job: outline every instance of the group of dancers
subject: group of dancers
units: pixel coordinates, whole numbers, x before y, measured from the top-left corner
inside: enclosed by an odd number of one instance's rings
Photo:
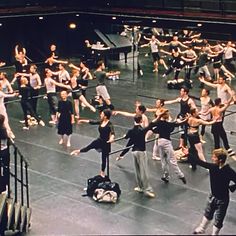
[[[122,160],[130,148],[133,154],[137,184],[134,190],[152,198],[156,195],[149,181],[148,166],[146,150],[146,142],[153,133],[157,139],[154,143],[153,152],[153,159],[160,160],[163,173],[161,179],[164,183],[168,183],[170,179],[169,167],[172,166],[178,178],[186,185],[187,181],[183,172],[178,165],[174,152],[171,135],[176,126],[180,126],[182,131],[178,148],[186,149],[189,145],[189,161],[193,170],[199,165],[209,169],[212,193],[203,219],[200,226],[195,229],[194,233],[203,233],[208,223],[212,219],[215,211],[215,221],[212,234],[217,235],[222,227],[229,201],[229,184],[231,180],[236,184],[236,173],[229,165],[225,163],[227,156],[232,156],[236,154],[229,145],[228,139],[223,125],[225,112],[229,106],[235,103],[235,93],[232,87],[227,84],[226,79],[234,77],[233,73],[227,70],[218,55],[224,55],[225,62],[232,66],[232,62],[228,55],[236,51],[230,42],[224,47],[219,44],[212,46],[194,36],[190,42],[181,43],[175,35],[170,43],[161,42],[153,36],[149,41],[154,61],[154,72],[158,72],[158,61],[168,70],[164,73],[164,77],[174,70],[176,79],[183,66],[189,63],[188,80],[191,76],[191,70],[198,59],[199,79],[202,84],[217,89],[217,98],[213,101],[210,97],[210,91],[204,87],[201,92],[200,101],[202,108],[198,109],[193,98],[189,94],[189,90],[186,86],[181,88],[179,97],[172,100],[157,99],[154,108],[147,108],[139,102],[135,103],[135,112],[121,111],[115,109],[105,83],[106,79],[112,75],[119,75],[120,71],[106,72],[104,61],[98,61],[96,70],[92,74],[83,59],[78,66],[58,58],[55,44],[51,46],[49,55],[45,62],[44,75],[43,81],[37,71],[37,67],[34,63],[29,65],[25,48],[15,47],[16,70],[14,78],[10,83],[5,72],[0,72],[0,125],[1,153],[6,149],[6,142],[7,137],[14,139],[14,134],[9,124],[5,103],[9,97],[20,96],[20,101],[24,117],[24,130],[29,130],[29,119],[35,119],[37,124],[46,125],[37,111],[37,103],[41,87],[45,86],[51,119],[49,123],[56,124],[60,137],[59,144],[66,143],[67,148],[71,146],[71,138],[73,127],[76,118],[78,123],[88,123],[94,125],[98,125],[99,137],[85,147],[72,151],[70,155],[77,155],[95,149],[101,152],[101,168],[100,175],[104,177],[111,148],[111,144],[115,141],[115,131],[111,119],[112,115],[122,115],[134,118],[134,127],[127,132],[123,137],[129,140],[124,150],[115,160]],[[213,164],[207,163],[202,146],[204,141],[205,125],[211,125],[215,149],[212,156]],[[86,98],[86,90],[91,79],[97,79],[96,91],[98,98],[98,106],[89,103]],[[80,119],[79,106],[87,107],[94,113],[98,107],[100,116],[99,120]],[[159,46],[169,46],[171,52],[161,51],[174,57],[169,68],[159,54]],[[213,61],[218,65],[215,71],[215,82],[211,77],[207,65],[209,57],[218,58],[221,62]],[[176,103],[180,103],[180,112],[176,119],[172,119],[170,110],[167,106]],[[155,116],[153,120],[149,122],[146,112],[152,112]],[[198,57],[195,51],[197,44],[203,42]],[[11,85],[17,82],[18,89],[15,93]],[[179,47],[186,47],[187,51],[181,52]],[[67,70],[66,66],[72,69],[71,75]],[[221,146],[220,138],[223,142],[224,150]],[[71,94],[73,102],[67,97]],[[220,74],[221,69],[227,76]],[[58,92],[61,96],[58,102]]]

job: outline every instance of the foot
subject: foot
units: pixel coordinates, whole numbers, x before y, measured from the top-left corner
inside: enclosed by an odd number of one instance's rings
[[[147,191],[143,194],[146,194],[144,195],[151,198],[155,198],[155,193],[151,191]]]
[[[49,124],[56,124],[56,121],[51,120],[50,119]]]
[[[194,230],[193,234],[204,234],[205,232],[205,230],[201,227],[200,226],[198,227]]]
[[[158,72],[158,69],[153,69],[153,72]]]
[[[43,120],[40,120],[39,123],[41,126],[45,126],[45,124]]]
[[[141,193],[144,191],[138,186],[134,188],[134,191]]]
[[[234,156],[235,154],[235,153],[230,147],[227,151],[229,156]]]
[[[80,154],[80,150],[75,150],[71,152],[70,155],[79,155]]]
[[[152,156],[152,159],[155,160],[160,161],[162,159],[158,156]]]
[[[29,127],[25,126],[21,129],[25,130],[29,130]]]
[[[71,143],[69,142],[67,142],[67,147],[71,147]]]
[[[121,160],[125,157],[120,156],[116,157],[116,161],[117,161]]]
[[[90,109],[92,112],[96,112],[96,108],[92,106],[91,105]]]
[[[63,143],[63,139],[60,139],[59,142],[60,145],[64,144]]]
[[[180,179],[184,184],[188,183],[186,181],[186,178],[185,177],[181,177]]]

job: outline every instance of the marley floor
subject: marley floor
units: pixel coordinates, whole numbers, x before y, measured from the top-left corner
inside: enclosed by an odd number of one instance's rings
[[[19,103],[12,103],[8,105],[8,111],[12,128],[16,136],[15,142],[21,152],[29,161],[30,203],[33,210],[31,224],[30,235],[103,235],[122,234],[129,235],[133,234],[148,235],[191,234],[201,219],[209,191],[209,175],[207,171],[200,167],[194,172],[189,168],[187,163],[179,163],[180,167],[185,174],[187,181],[186,186],[173,174],[170,183],[166,184],[161,181],[161,162],[152,160],[152,142],[147,145],[148,162],[150,171],[150,181],[157,196],[156,198],[150,199],[132,190],[136,185],[132,154],[128,153],[125,158],[119,162],[115,162],[116,155],[110,155],[110,178],[114,181],[119,183],[122,191],[118,204],[109,204],[97,203],[87,197],[82,197],[87,179],[99,173],[100,165],[100,155],[93,150],[78,157],[72,157],[68,154],[74,149],[82,147],[86,145],[98,136],[97,127],[86,124],[74,125],[71,148],[67,148],[58,144],[58,138],[56,128],[48,124],[49,118],[47,101],[40,98],[38,112],[46,122],[46,127],[33,127],[28,131],[23,131],[20,121],[23,115]],[[145,57],[143,53],[139,59],[145,76],[137,78],[136,71],[133,75],[132,67],[136,67],[137,61],[130,58],[125,66],[124,61],[109,63],[109,69],[118,69],[122,72],[119,81],[107,81],[107,86],[113,102],[117,110],[134,111],[134,102],[139,99],[146,107],[153,107],[155,100],[151,97],[158,97],[168,99],[176,98],[179,94],[178,90],[168,90],[166,86],[166,80],[161,77],[163,69],[157,74],[152,72],[152,62],[150,57]],[[234,193],[231,198],[222,234],[236,235],[236,194]],[[117,138],[121,136],[134,124],[132,118],[126,118],[119,115],[112,118]],[[236,137],[229,134],[229,131],[236,130],[236,113],[226,117],[224,122],[231,147],[236,151]],[[207,142],[204,146],[204,152],[209,162],[213,143],[210,128],[207,128],[206,138]],[[86,109],[81,111],[81,117],[88,118],[96,118],[99,116]],[[194,88],[189,94],[199,97],[199,82],[194,79]],[[113,150],[117,150],[125,146],[125,141],[120,141],[111,145]],[[168,106],[173,116],[179,112],[179,104]],[[95,88],[88,89],[87,97],[91,98],[95,93]],[[172,135],[174,147],[178,145],[178,135]],[[236,162],[231,158],[227,161],[236,169]],[[216,93],[212,89],[211,96],[215,99]],[[229,110],[236,111],[236,106],[231,106]],[[91,81],[90,86],[96,85],[96,81]],[[232,85],[236,87],[236,81],[232,80]],[[153,114],[147,114],[152,120]],[[207,232],[211,234],[211,226]]]

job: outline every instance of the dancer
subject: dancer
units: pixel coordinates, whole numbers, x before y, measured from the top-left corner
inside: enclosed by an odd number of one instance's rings
[[[29,78],[29,83],[31,90],[31,101],[32,107],[35,113],[37,113],[37,100],[38,102],[39,89],[41,88],[42,84],[41,79],[39,75],[36,70],[37,70],[37,66],[35,64],[31,64],[30,66],[29,73],[17,73],[18,76],[23,76]]]
[[[189,89],[185,87],[182,87],[180,90],[180,97],[177,98],[173,100],[166,101],[164,102],[165,106],[167,104],[180,103],[180,112],[177,117],[182,119],[186,117],[187,113],[189,113],[191,108],[196,108],[195,102],[189,96]],[[187,125],[185,124],[182,125],[183,131],[183,133],[181,133],[179,148],[185,148],[187,144]]]
[[[10,127],[7,113],[6,108],[4,104],[4,99],[7,98],[14,97],[18,95],[15,93],[10,94],[6,94],[2,91],[3,87],[2,89],[2,83],[0,83],[0,114],[4,116],[5,117],[4,120],[4,125],[7,131],[8,135],[12,140],[13,138],[14,140],[15,136]]]
[[[0,114],[0,172],[0,176],[2,176],[0,184],[0,194],[5,191],[8,191],[9,179],[9,171],[10,159],[10,155],[8,145],[8,141],[9,137],[7,133],[7,131],[4,125],[4,119],[5,119],[4,115]],[[1,171],[2,167],[3,169],[3,171]]]
[[[81,61],[79,65],[79,67],[75,66],[74,64],[70,63],[69,66],[70,67],[79,71],[79,76],[81,77],[77,80],[78,84],[78,88],[79,86],[81,90],[84,97],[86,97],[86,90],[88,86],[88,82],[89,80],[93,80],[93,78],[90,72],[88,66],[87,68],[84,61]],[[83,102],[82,104],[84,105]]]
[[[70,91],[71,87],[69,85],[65,85],[61,83],[59,83],[52,79],[52,74],[51,70],[47,69],[46,70],[46,77],[44,80],[44,81],[46,88],[47,99],[49,107],[49,113],[50,111],[51,120],[48,122],[51,124],[56,124],[57,118],[56,120],[56,116],[58,101],[56,91],[56,86],[58,86],[65,89],[69,89]]]
[[[98,82],[96,89],[97,95],[103,96],[102,97],[111,110],[115,109],[111,102],[110,97],[110,96],[105,85],[105,79],[106,79],[110,76],[118,75],[121,73],[118,71],[112,73],[110,72],[105,72],[104,69],[105,69],[105,65],[103,61],[99,61],[97,64],[97,68],[95,72],[94,73],[95,78],[99,81]]]
[[[80,116],[79,109],[79,101],[81,101],[84,105],[85,107],[89,107],[91,111],[96,112],[96,108],[89,104],[86,99],[82,93],[81,89],[78,84],[78,79],[77,79],[79,74],[79,70],[73,69],[72,72],[71,82],[71,86],[73,91],[72,92],[72,97],[74,101],[75,118],[79,120]]]
[[[142,125],[143,127],[147,127],[149,124],[149,122],[147,116],[145,115],[146,107],[143,105],[136,104],[136,106],[135,113],[133,113],[122,111],[114,111],[114,113],[112,114],[117,115],[119,114],[127,117],[135,117],[135,115],[140,114],[142,117]]]
[[[59,143],[59,144],[63,144],[64,142],[64,135],[68,136],[67,137],[67,142],[66,146],[69,147],[71,146],[72,125],[73,123],[74,125],[74,120],[73,107],[71,101],[68,100],[68,95],[67,91],[61,91],[60,93],[61,99],[58,104],[58,110],[56,115],[58,122],[58,133],[61,137]]]
[[[154,67],[153,72],[158,72],[158,62],[164,66],[166,70],[168,69],[167,65],[166,65],[164,60],[160,57],[159,52],[159,48],[157,47],[161,46],[165,46],[166,44],[162,42],[161,42],[157,39],[156,38],[153,34],[151,38],[152,39],[149,39],[145,37],[145,39],[149,40],[149,43],[141,45],[140,47],[144,47],[149,46],[151,49],[151,51],[153,59],[153,63]]]
[[[229,85],[226,82],[226,81],[225,77],[220,76],[217,81],[217,83],[213,83],[209,82],[202,78],[200,76],[199,81],[213,88],[217,89],[217,97],[222,99],[221,100],[221,101],[223,104],[227,104],[230,99],[231,101],[231,97],[233,97],[233,92]]]
[[[87,146],[81,149],[78,149],[71,152],[71,155],[78,155],[81,153],[87,152],[92,149],[96,149],[97,151],[101,152],[101,157],[102,161],[100,175],[105,178],[105,171],[107,160],[109,157],[109,153],[111,150],[111,143],[113,142],[115,135],[113,126],[111,122],[110,123],[111,111],[108,109],[105,110],[103,110],[100,114],[100,121],[86,120],[81,120],[80,122],[88,123],[94,125],[99,125],[99,126],[98,130],[100,135],[97,139],[92,142]]]
[[[168,183],[170,178],[170,176],[169,169],[170,163],[173,168],[175,172],[175,173],[181,181],[185,184],[186,184],[186,180],[183,173],[180,169],[177,162],[176,158],[174,154],[174,150],[172,144],[172,142],[170,136],[174,129],[182,123],[187,121],[185,120],[173,122],[169,122],[169,113],[167,109],[163,109],[162,111],[162,115],[160,115],[160,121],[159,119],[151,125],[153,126],[152,131],[159,134],[158,142],[159,152],[161,160],[162,165],[163,175],[161,179],[162,180],[166,183]]]
[[[201,109],[199,113],[200,118],[205,121],[210,121],[211,119],[211,114],[206,115],[202,115],[206,112],[212,107],[214,106],[214,104],[212,100],[209,96],[210,95],[210,91],[208,89],[204,88],[203,90],[202,88],[200,100],[201,104]],[[205,139],[204,141],[205,129],[205,125],[202,125],[201,127],[200,136],[200,140],[202,144],[206,143]]]
[[[188,140],[190,144],[189,153],[190,153],[189,157],[190,165],[191,163],[191,167],[194,171],[196,168],[196,166],[191,158],[194,155],[195,151],[194,149],[196,149],[198,156],[202,161],[206,161],[204,154],[202,145],[199,134],[199,126],[202,125],[211,125],[215,123],[217,121],[215,120],[209,121],[205,121],[199,118],[199,114],[196,108],[192,108],[194,109],[190,109],[190,116],[189,116],[187,121],[188,125]]]
[[[13,89],[10,83],[7,78],[7,74],[4,72],[0,72],[0,82],[2,86],[2,92],[6,94],[10,94],[13,93]],[[5,96],[4,101],[5,106],[7,109],[7,104],[8,98],[6,97]]]
[[[146,152],[146,148],[145,137],[146,133],[152,128],[149,126],[145,128],[142,125],[142,115],[138,114],[137,113],[134,117],[134,127],[128,131],[124,137],[126,139],[130,139],[125,147],[129,147],[125,149],[121,153],[116,159],[118,161],[124,158],[124,155],[128,152],[132,145],[132,153],[134,158],[134,162],[136,179],[138,186],[134,188],[134,191],[138,192],[143,193],[148,197],[155,197],[155,194],[149,182],[148,171],[148,160]]]
[[[21,80],[21,85],[19,89],[19,93],[21,96],[21,102],[20,100],[21,105],[24,115],[25,125],[23,128],[23,130],[29,130],[28,117],[27,118],[28,113],[33,117],[36,119],[37,123],[41,125],[41,126],[45,126],[45,124],[42,120],[38,115],[39,114],[35,113],[33,108],[32,107],[30,100],[31,90],[29,86],[28,87],[28,82],[27,78],[22,76],[20,82]]]
[[[211,131],[213,135],[214,139],[214,145],[215,149],[221,148],[220,147],[220,138],[222,139],[223,143],[223,144],[229,155],[230,156],[234,156],[235,154],[235,152],[230,148],[227,136],[225,130],[223,126],[223,121],[224,113],[228,107],[229,107],[232,100],[232,97],[226,104],[222,104],[221,102],[221,98],[216,98],[214,102],[215,104],[215,106],[211,108],[205,113],[202,114],[206,115],[210,113],[212,115],[212,119],[217,121],[212,125],[212,129]]]
[[[204,234],[206,229],[210,222],[213,218],[215,214],[214,224],[212,230],[212,235],[218,235],[223,226],[224,218],[225,218],[229,202],[230,201],[229,190],[234,191],[236,186],[229,186],[231,180],[236,184],[236,172],[231,168],[229,164],[226,164],[227,152],[223,148],[219,148],[214,150],[211,157],[212,163],[205,162],[198,159],[196,160],[197,164],[207,169],[209,169],[210,179],[211,192],[207,202],[207,206],[206,206],[204,215],[200,224],[193,232],[195,234]]]
[[[165,103],[164,99],[157,99],[155,105],[156,105],[155,108],[147,108],[146,111],[149,112],[155,112],[155,116],[156,118],[160,115],[162,110],[163,110],[164,106],[164,101]],[[155,139],[153,148],[152,157],[153,160],[158,160],[158,161],[162,159],[159,156],[158,140],[159,134],[156,134],[155,137],[157,139]],[[152,132],[150,130],[147,135],[147,139],[146,137],[147,140],[149,136],[150,136]]]

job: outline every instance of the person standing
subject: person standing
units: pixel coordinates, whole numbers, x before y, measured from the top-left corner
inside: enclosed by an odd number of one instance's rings
[[[61,137],[59,143],[59,144],[63,144],[64,140],[64,135],[68,136],[67,137],[67,142],[66,146],[69,147],[71,146],[71,142],[72,128],[72,124],[74,124],[74,116],[72,102],[67,99],[68,98],[68,94],[67,91],[61,91],[60,93],[61,99],[58,103],[58,110],[56,115],[58,122],[58,133]]]
[[[149,182],[148,171],[148,160],[147,156],[146,151],[145,137],[147,132],[151,127],[149,126],[145,128],[142,125],[142,115],[137,113],[134,117],[134,127],[128,131],[126,135],[124,137],[125,139],[129,139],[128,144],[125,146],[127,147],[116,159],[117,161],[121,159],[123,159],[124,155],[128,152],[132,145],[132,152],[134,159],[134,163],[135,169],[136,179],[138,186],[134,188],[134,191],[142,193],[143,192],[146,196],[151,197],[155,197],[155,194]]]
[[[218,235],[220,231],[223,226],[224,218],[225,218],[229,202],[230,201],[229,190],[234,191],[236,186],[230,186],[230,181],[236,182],[236,172],[231,168],[229,164],[226,164],[227,152],[223,148],[219,148],[214,150],[211,158],[213,163],[205,162],[199,159],[196,159],[196,163],[204,168],[209,169],[210,179],[211,192],[208,199],[207,204],[204,215],[198,227],[194,230],[193,234],[204,234],[211,220],[215,217],[213,226],[212,231],[212,235]]]
[[[97,95],[102,96],[102,97],[110,109],[113,110],[114,108],[114,107],[111,102],[110,96],[108,92],[105,84],[105,80],[110,76],[117,75],[121,73],[119,71],[115,72],[106,72],[104,71],[105,67],[105,65],[103,61],[99,61],[97,64],[97,68],[95,72],[94,73],[95,78],[97,79],[98,83],[96,87],[96,89]]]
[[[181,181],[185,184],[186,184],[186,180],[184,175],[182,171],[180,169],[177,162],[176,158],[174,154],[174,151],[172,143],[170,136],[174,129],[182,123],[186,121],[186,119],[182,121],[179,123],[175,122],[169,122],[169,113],[167,109],[162,109],[162,111],[160,117],[157,121],[152,124],[152,131],[159,134],[158,142],[159,152],[161,160],[163,175],[161,179],[162,180],[166,183],[170,182],[169,181],[170,175],[169,171],[170,163],[173,168],[175,172],[175,173]]]

